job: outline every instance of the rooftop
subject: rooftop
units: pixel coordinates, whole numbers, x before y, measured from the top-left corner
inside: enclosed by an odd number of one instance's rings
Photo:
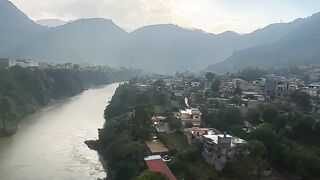
[[[195,115],[193,114],[201,115],[201,111],[199,109],[195,108],[188,108],[184,110],[180,110],[181,115],[182,114],[184,114]]]
[[[230,135],[226,134],[227,139],[228,138],[231,138],[231,147],[235,147],[237,144],[241,144],[246,143],[246,141],[241,139],[237,137],[233,137]],[[202,135],[206,138],[211,139],[213,143],[218,144],[218,141],[219,137],[222,138],[226,135],[222,134],[209,134],[207,135]]]
[[[154,156],[150,156],[143,159],[145,160],[149,170],[153,172],[158,172],[162,173],[167,176],[168,179],[171,180],[176,180],[176,178],[166,164],[162,159],[160,155],[156,155]]]
[[[157,139],[155,140],[146,141],[145,143],[151,152],[153,154],[160,153],[164,153],[169,152],[169,149],[158,140]]]

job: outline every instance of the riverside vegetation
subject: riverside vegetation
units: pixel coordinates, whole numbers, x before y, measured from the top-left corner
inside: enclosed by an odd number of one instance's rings
[[[203,121],[205,127],[214,127],[221,131],[225,131],[248,141],[248,145],[251,153],[250,157],[236,157],[235,161],[227,165],[225,169],[220,173],[215,170],[204,162],[200,154],[201,145],[190,146],[187,142],[183,134],[179,132],[167,135],[159,135],[160,140],[173,152],[174,156],[173,161],[169,163],[169,166],[178,179],[257,179],[260,177],[251,175],[252,168],[257,168],[261,174],[261,170],[271,168],[283,175],[283,177],[291,179],[318,179],[320,170],[319,142],[317,140],[320,136],[319,121],[306,114],[288,110],[286,112],[280,111],[283,107],[276,108],[268,106],[262,106],[247,113],[243,114],[238,108],[221,106],[217,107],[212,111],[210,106],[203,106],[201,109],[203,113]],[[140,89],[132,83],[120,85],[113,97],[111,102],[105,111],[105,116],[106,122],[104,128],[99,130],[99,139],[97,148],[99,152],[107,162],[108,174],[108,178],[113,179],[151,179],[157,175],[145,170],[146,168],[143,158],[150,155],[144,141],[149,138],[154,132],[150,121],[150,117],[155,114],[163,114],[167,116],[170,124],[176,127],[178,130],[180,125],[176,118],[172,118],[172,112],[176,112],[184,102],[176,103],[169,102],[173,100],[168,93],[152,87],[145,90]],[[246,132],[243,128],[243,124],[246,120],[256,127],[250,132]]]
[[[86,70],[81,70],[76,64],[74,69],[61,69],[49,68],[45,69],[31,68],[12,67],[8,69],[0,69],[0,136],[8,136],[14,134],[16,131],[22,118],[28,114],[36,112],[39,107],[47,105],[54,100],[57,100],[73,96],[92,86],[98,85],[102,85],[114,82],[127,80],[134,76],[138,75],[140,71],[125,69],[116,70],[110,68],[106,69]]]

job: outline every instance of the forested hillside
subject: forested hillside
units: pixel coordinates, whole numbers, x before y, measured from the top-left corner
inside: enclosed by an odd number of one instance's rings
[[[15,132],[21,119],[26,115],[34,112],[40,107],[46,105],[55,100],[73,96],[94,85],[101,85],[119,81],[128,80],[133,76],[138,75],[138,71],[124,69],[120,70],[82,70],[76,69],[72,70],[62,69],[46,69],[42,70],[38,69],[28,69],[18,67],[14,67],[9,69],[0,69],[0,135],[9,135]]]

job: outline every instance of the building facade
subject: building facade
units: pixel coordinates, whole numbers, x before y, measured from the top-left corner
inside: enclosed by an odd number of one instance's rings
[[[208,163],[213,165],[218,171],[222,171],[222,170],[226,164],[226,163],[231,162],[233,161],[238,147],[242,144],[246,143],[247,142],[237,137],[233,137],[225,133],[223,134],[213,134],[203,135],[203,148],[202,155],[206,161]]]

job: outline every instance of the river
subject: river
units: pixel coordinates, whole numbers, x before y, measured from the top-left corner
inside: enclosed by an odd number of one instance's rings
[[[55,104],[25,118],[18,131],[14,136],[0,139],[0,179],[4,180],[88,180],[102,178],[106,177],[106,175],[100,161],[97,152],[89,149],[84,143],[85,140],[92,140],[97,139],[98,134],[97,129],[102,127],[104,122],[103,115],[105,107],[112,97],[119,84],[115,83],[107,86],[91,89],[84,92],[72,98],[67,99]]]

